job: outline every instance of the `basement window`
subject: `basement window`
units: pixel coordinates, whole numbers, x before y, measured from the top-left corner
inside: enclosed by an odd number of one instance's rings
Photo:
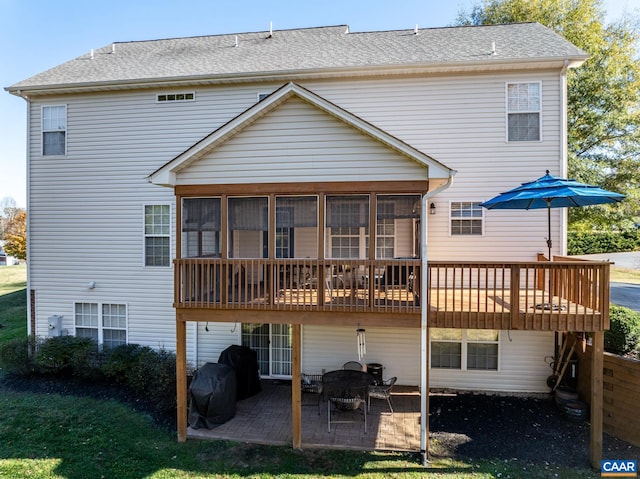
[[[173,102],[195,101],[195,92],[180,92],[182,93],[177,93],[157,94],[156,98],[158,103]]]
[[[499,362],[499,330],[470,329],[466,330],[443,328],[431,328],[430,333],[431,355],[430,365],[432,369],[446,369],[476,371],[497,371]]]

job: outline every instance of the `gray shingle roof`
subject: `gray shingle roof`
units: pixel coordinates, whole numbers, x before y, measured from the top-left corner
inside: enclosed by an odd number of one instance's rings
[[[89,53],[15,84],[7,89],[11,90],[120,83],[151,82],[168,79],[246,76],[258,75],[271,72],[305,72],[336,69],[382,68],[407,65],[413,66],[524,61],[559,59],[583,60],[587,57],[584,52],[542,25],[535,23],[521,24],[423,29],[416,34],[411,30],[349,33],[347,26],[324,27],[274,31],[270,38],[268,32],[260,32],[115,43]],[[494,42],[496,55],[489,54]]]

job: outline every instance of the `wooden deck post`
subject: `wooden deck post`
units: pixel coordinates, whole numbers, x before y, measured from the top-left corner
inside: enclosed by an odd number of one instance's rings
[[[590,457],[591,467],[596,470],[599,470],[601,466],[603,443],[603,376],[604,356],[603,352],[604,348],[604,331],[600,330],[592,333],[591,388],[591,396],[590,413],[591,417],[590,436]]]
[[[511,329],[523,329],[524,324],[521,324],[520,317],[520,267],[517,265],[512,265],[510,269],[510,321]]]
[[[301,406],[301,324],[292,324],[292,385],[291,389],[292,395],[292,447],[299,450],[302,446]]]
[[[179,442],[185,442],[187,437],[187,391],[186,368],[186,322],[176,318],[176,383],[177,389],[176,393],[177,405],[177,433]]]

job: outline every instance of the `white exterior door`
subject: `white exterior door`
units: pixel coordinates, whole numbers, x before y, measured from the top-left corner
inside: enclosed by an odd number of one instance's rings
[[[242,329],[242,345],[249,347],[257,352],[258,361],[261,377],[287,378],[291,378],[291,326],[287,324],[243,324]]]

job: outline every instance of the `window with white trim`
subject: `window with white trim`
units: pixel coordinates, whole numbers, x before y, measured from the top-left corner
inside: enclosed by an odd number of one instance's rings
[[[170,222],[170,205],[144,205],[144,256],[145,266],[155,266],[166,267],[170,266],[170,235],[171,231]]]
[[[93,303],[75,303],[74,318],[75,332],[76,337],[89,338],[93,340],[98,344],[107,349],[122,345],[127,343],[127,308],[125,304]]]
[[[453,236],[465,236],[469,235],[476,236],[483,236],[483,221],[484,217],[483,210],[479,202],[450,202],[450,234]]]
[[[541,138],[541,83],[537,82],[530,83],[507,83],[507,137],[508,141],[539,141]]]
[[[499,330],[471,329],[466,330],[443,328],[430,328],[430,337],[431,360],[430,365],[432,369],[478,370],[489,371],[497,371],[499,362]]]
[[[66,105],[59,105],[57,106],[42,106],[42,154],[46,156],[59,155],[66,155],[66,140],[67,120]]]
[[[195,101],[195,92],[182,92],[180,93],[157,94],[156,98],[157,102],[161,103],[172,102],[176,102]]]

